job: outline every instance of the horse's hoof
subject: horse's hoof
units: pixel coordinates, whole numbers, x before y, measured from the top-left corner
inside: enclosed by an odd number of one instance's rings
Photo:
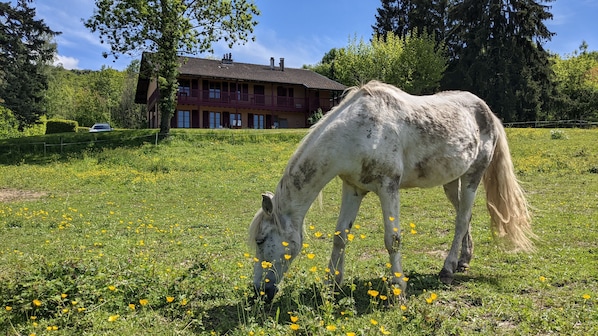
[[[456,272],[464,273],[468,271],[469,267],[470,267],[468,263],[459,263],[458,267],[457,268]]]
[[[443,268],[439,275],[440,281],[445,284],[449,286],[452,282],[454,278],[453,273]]]

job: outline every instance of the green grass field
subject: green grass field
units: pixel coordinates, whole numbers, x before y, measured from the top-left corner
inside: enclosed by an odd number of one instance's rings
[[[15,141],[0,143],[0,221],[0,335],[398,335],[536,335],[557,334],[594,335],[598,333],[598,130],[559,130],[508,129],[515,168],[534,210],[534,231],[540,237],[535,254],[516,254],[499,250],[492,241],[483,193],[479,192],[473,215],[474,258],[468,273],[458,275],[453,286],[444,286],[436,279],[452,238],[454,212],[441,188],[402,190],[403,258],[409,288],[404,299],[395,296],[387,282],[389,274],[384,246],[381,212],[375,195],[368,195],[359,213],[347,251],[346,280],[342,293],[331,293],[323,283],[340,203],[340,182],[336,178],[324,190],[323,208],[313,207],[306,218],[306,238],[303,252],[292,265],[280,291],[272,304],[252,301],[251,279],[254,260],[246,243],[248,226],[261,201],[261,191],[274,190],[286,163],[305,131],[222,132],[174,131],[172,137],[155,146],[150,133],[141,141],[133,141],[133,131],[119,131],[105,136],[106,143],[89,143],[44,153],[39,148],[15,147]],[[89,134],[68,138],[70,142],[89,141]],[[56,141],[49,138],[15,140],[21,142]]]

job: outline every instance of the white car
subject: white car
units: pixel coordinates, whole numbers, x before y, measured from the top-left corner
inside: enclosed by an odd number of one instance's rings
[[[113,130],[113,128],[107,123],[95,123],[89,130],[89,132],[93,133],[100,132],[108,132]]]

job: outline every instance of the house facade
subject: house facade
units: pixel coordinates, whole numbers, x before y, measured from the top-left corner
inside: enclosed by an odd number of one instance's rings
[[[221,60],[181,57],[181,66],[179,70],[177,100],[177,108],[171,120],[171,128],[235,128],[239,129],[246,128],[260,129],[269,128],[301,128],[309,126],[308,117],[320,108],[325,113],[338,103],[345,86],[309,70],[292,68],[285,68],[282,57],[276,65],[274,58],[270,58],[270,64],[262,65],[233,62],[232,55],[228,54]],[[158,106],[159,92],[156,78],[149,78],[142,75],[148,72],[148,54],[143,54],[141,68],[136,94],[136,103],[146,104],[149,128],[158,128],[161,119]]]

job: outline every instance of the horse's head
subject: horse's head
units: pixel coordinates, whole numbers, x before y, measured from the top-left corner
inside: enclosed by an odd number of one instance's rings
[[[277,286],[282,279],[289,266],[290,263],[300,251],[302,242],[301,231],[296,229],[291,223],[290,219],[279,213],[275,203],[275,196],[271,193],[266,193],[262,195],[262,207],[256,214],[250,226],[249,243],[255,247],[256,255],[256,261],[254,267],[254,275],[253,282],[256,293],[260,296],[265,296],[268,301],[272,300],[278,289]]]

